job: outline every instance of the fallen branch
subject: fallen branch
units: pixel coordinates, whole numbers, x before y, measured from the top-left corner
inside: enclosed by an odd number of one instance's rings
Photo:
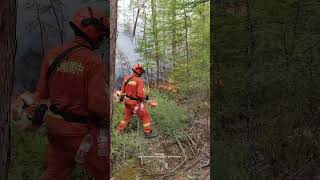
[[[196,157],[195,153],[194,152],[193,148],[190,143],[187,137],[186,139],[188,144],[191,150],[194,157]]]
[[[162,179],[166,178],[164,177],[172,176],[172,174],[176,172],[177,168],[178,169],[187,161],[188,157],[186,154],[185,150],[182,145],[180,141],[178,140],[176,136],[175,137],[175,138],[181,150],[184,154],[185,157],[183,161],[172,170],[163,176]]]
[[[166,174],[164,173],[149,173],[151,172],[144,168],[136,168],[139,169],[144,170],[147,174],[147,176],[158,176]]]
[[[176,171],[178,169],[186,162],[187,158],[186,157],[183,161],[172,170],[168,173],[163,176],[162,179],[164,179],[166,177],[172,176],[172,173],[173,175]]]
[[[189,135],[183,130],[182,130],[185,135],[189,138],[195,149],[199,152],[199,150],[197,146],[197,145]]]
[[[199,158],[195,160],[196,161],[191,164],[191,165],[184,169],[184,171],[187,171],[188,170],[195,165],[199,163],[198,162],[202,159]]]
[[[180,148],[184,154],[185,158],[189,158],[188,157],[184,148],[181,143],[176,137],[175,135],[175,138]]]

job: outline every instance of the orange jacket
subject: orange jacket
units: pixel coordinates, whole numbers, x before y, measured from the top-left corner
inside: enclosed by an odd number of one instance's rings
[[[51,104],[58,104],[59,109],[81,115],[85,116],[93,114],[99,118],[103,119],[109,116],[109,107],[105,90],[105,85],[106,81],[105,76],[105,66],[101,57],[97,56],[93,51],[87,48],[83,48],[71,53],[67,59],[63,61],[61,65],[48,82],[46,74],[50,63],[52,63],[53,59],[67,49],[78,44],[83,44],[90,47],[88,43],[80,37],[77,37],[70,43],[65,44],[60,47],[51,49],[44,58],[41,69],[39,83],[38,81],[37,89],[40,99],[50,99]]]
[[[121,90],[121,92],[126,94],[128,96],[133,98],[137,98],[141,99],[141,100],[145,98],[144,90],[143,87],[144,87],[143,80],[135,74],[132,74],[125,77],[123,83]],[[125,86],[125,84],[129,78],[131,78],[127,84]]]

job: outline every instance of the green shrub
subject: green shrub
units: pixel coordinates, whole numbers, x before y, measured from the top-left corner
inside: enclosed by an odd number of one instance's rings
[[[34,180],[38,179],[42,174],[44,170],[43,165],[43,157],[47,141],[44,131],[41,129],[33,135],[29,133],[19,133],[12,127],[11,146],[11,160],[9,174],[9,179],[12,180],[25,180],[23,179]]]
[[[44,165],[44,155],[46,147],[48,143],[46,134],[44,128],[40,128],[34,134],[22,132],[18,132],[12,127],[11,144],[11,159],[9,173],[9,180],[38,180],[41,176],[45,170]],[[71,180],[75,180],[76,178],[85,179],[85,173],[77,166],[72,173],[69,178]]]
[[[143,129],[141,124],[134,115],[126,129],[126,133],[120,135],[116,133],[116,129],[120,121],[122,120],[124,113],[123,114],[124,107],[123,103],[115,103],[113,107],[112,134],[112,157],[113,163],[121,163],[131,158],[136,158],[141,153],[145,152],[145,142],[143,134]],[[154,108],[147,107],[150,111],[151,115],[151,120],[152,128],[166,136],[173,138],[182,138],[183,136],[181,129],[184,129],[186,124],[186,112],[183,107],[180,107],[176,105],[175,101],[168,98],[167,95],[161,93],[153,90],[150,94],[151,98],[157,101],[159,105]]]
[[[158,106],[154,108],[149,108],[150,110],[152,122],[156,126],[159,131],[159,132],[171,137],[175,137],[179,138],[183,137],[182,129],[185,129],[187,121],[187,117],[186,115],[187,113],[184,107],[180,106],[177,106],[176,102],[168,97],[168,96],[164,94],[157,91],[152,91],[150,94],[151,97],[158,102]]]
[[[214,147],[211,148],[213,148],[214,160],[215,164],[213,166],[214,175],[214,179],[218,179],[218,180],[222,179],[227,180],[238,180],[247,179],[246,176],[246,168],[244,163],[248,161],[246,161],[247,153],[247,147],[241,144],[228,144],[224,142],[220,141],[216,141]]]

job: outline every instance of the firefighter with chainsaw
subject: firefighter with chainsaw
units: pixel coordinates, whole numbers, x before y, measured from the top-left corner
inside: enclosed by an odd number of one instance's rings
[[[123,101],[125,105],[124,113],[124,117],[118,126],[117,131],[118,133],[122,133],[127,126],[133,115],[136,114],[142,123],[144,131],[145,138],[153,138],[157,136],[151,129],[151,118],[149,112],[145,106],[145,101],[149,100],[149,96],[145,95],[143,81],[141,77],[145,71],[143,66],[139,64],[135,64],[132,68],[133,74],[126,76],[124,79],[120,94],[120,101]]]
[[[109,165],[108,136],[108,122],[110,118],[109,107],[110,107],[105,90],[105,67],[102,57],[95,54],[94,50],[100,46],[104,39],[109,37],[109,21],[103,13],[90,7],[86,7],[77,11],[70,23],[71,28],[74,30],[75,36],[74,40],[59,47],[49,50],[43,60],[39,79],[35,95],[35,99],[48,99],[49,103],[46,110],[46,106],[42,104],[33,112],[32,121],[32,125],[41,125],[44,121],[47,128],[48,144],[45,156],[45,172],[42,178],[44,180],[67,180],[74,168],[77,164],[86,170],[88,174],[98,180],[104,180],[109,179],[110,175]]]

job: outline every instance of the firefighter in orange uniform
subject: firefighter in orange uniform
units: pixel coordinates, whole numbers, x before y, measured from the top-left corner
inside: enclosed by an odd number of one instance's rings
[[[145,72],[143,66],[139,64],[135,64],[132,68],[133,74],[130,75],[124,78],[123,84],[121,90],[121,100],[123,100],[125,105],[124,113],[124,117],[122,121],[120,123],[117,129],[117,133],[122,133],[127,126],[133,114],[136,113],[136,114],[142,123],[144,131],[145,137],[146,138],[152,138],[156,137],[156,134],[152,132],[151,125],[151,119],[149,111],[145,108],[144,104],[145,100],[149,100],[149,97],[145,95],[144,90],[143,80],[139,77]]]
[[[99,128],[107,128],[107,122],[109,118],[109,106],[105,90],[105,66],[101,57],[95,54],[93,50],[98,48],[104,38],[109,37],[109,22],[106,16],[101,12],[90,7],[86,7],[76,12],[70,24],[75,33],[75,37],[72,42],[63,44],[62,46],[49,50],[43,61],[39,81],[37,87],[37,94],[39,99],[49,99],[51,105],[45,119],[49,144],[48,144],[45,156],[45,161],[46,169],[42,179],[47,180],[67,180],[75,166],[75,156],[81,142],[86,134],[91,134],[94,140],[92,146],[85,159],[85,163],[81,165],[87,172],[97,180],[104,180],[108,179],[110,175],[109,164],[109,150],[103,157],[97,156],[98,144],[96,140],[98,136]],[[51,67],[59,58],[64,57],[59,66],[53,71]]]

